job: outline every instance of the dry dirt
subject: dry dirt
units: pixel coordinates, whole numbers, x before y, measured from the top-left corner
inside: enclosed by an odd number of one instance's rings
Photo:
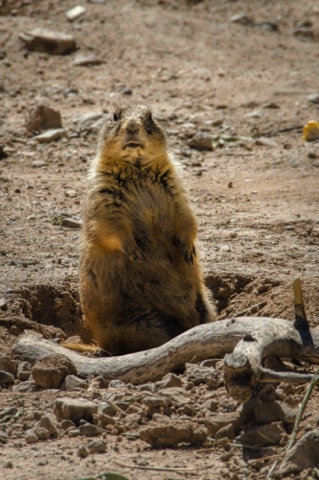
[[[31,328],[50,338],[77,333],[80,315],[77,280],[79,230],[60,226],[59,221],[64,215],[80,219],[88,165],[96,150],[96,127],[79,115],[108,113],[119,103],[144,103],[150,106],[167,131],[171,151],[180,164],[186,186],[199,223],[199,244],[206,280],[214,295],[221,319],[237,314],[293,318],[292,280],[301,277],[308,318],[312,327],[319,324],[318,258],[319,242],[319,163],[318,142],[303,142],[302,126],[310,120],[319,120],[318,78],[319,74],[319,9],[316,2],[295,0],[261,1],[108,0],[94,3],[82,1],[87,11],[77,20],[68,22],[64,13],[78,3],[67,0],[9,1],[0,3],[0,155],[0,266],[0,350],[8,353],[18,334]],[[281,450],[266,451],[243,449],[231,444],[197,449],[193,447],[153,450],[132,434],[107,433],[107,452],[80,459],[76,454],[78,445],[87,443],[88,439],[63,437],[27,444],[22,429],[11,420],[7,426],[9,441],[0,445],[0,471],[5,479],[79,479],[111,471],[139,480],[146,478],[165,480],[184,478],[217,479],[265,478],[274,460],[253,463],[252,459],[271,455]],[[78,51],[63,56],[27,51],[18,35],[37,27],[44,27],[74,35]],[[60,111],[67,136],[51,143],[38,143],[25,128],[26,118],[34,106],[43,102]],[[15,405],[24,412],[33,410],[50,411],[56,398],[66,394],[58,391],[19,392],[3,387],[0,391],[0,409]],[[199,150],[188,146],[189,140],[198,130],[214,137],[214,150]],[[80,53],[94,53],[101,63],[93,66],[74,66],[73,60]],[[237,406],[222,389],[217,389],[220,413],[234,410]],[[212,393],[206,385],[192,389],[192,401],[199,403]],[[313,397],[303,429],[315,424],[317,391]],[[302,397],[305,387],[295,387],[295,405]],[[73,396],[93,397],[90,393],[72,392]],[[237,14],[245,14],[239,23],[231,20]],[[147,467],[163,467],[162,471],[149,471]],[[181,467],[197,469],[178,471]]]

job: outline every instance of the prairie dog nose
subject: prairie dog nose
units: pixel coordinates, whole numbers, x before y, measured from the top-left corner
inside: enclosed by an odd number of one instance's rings
[[[134,120],[130,120],[126,127],[126,132],[132,136],[138,133],[139,129],[139,127],[138,123]]]

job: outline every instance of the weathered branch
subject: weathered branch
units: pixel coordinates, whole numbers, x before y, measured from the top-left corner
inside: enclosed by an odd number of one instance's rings
[[[265,383],[273,383],[284,382],[294,384],[301,384],[310,382],[313,378],[313,374],[308,374],[296,372],[280,372],[274,371],[260,366],[260,371],[258,381]]]
[[[303,295],[302,291],[301,282],[300,278],[296,278],[293,283],[294,298],[295,318],[294,326],[297,328],[305,327],[309,327],[306,315],[305,307],[303,299]]]
[[[125,382],[137,384],[158,380],[165,374],[174,369],[183,367],[187,362],[197,362],[208,358],[223,357],[226,353],[225,362],[225,384],[230,394],[239,400],[246,400],[253,392],[258,382],[272,381],[291,381],[286,374],[286,378],[280,377],[277,373],[263,367],[264,360],[268,357],[274,356],[283,357],[296,357],[310,361],[319,358],[319,327],[308,331],[303,336],[303,331],[295,328],[292,322],[281,319],[261,317],[241,317],[198,326],[188,331],[159,347],[145,351],[117,357],[95,358],[87,357],[49,341],[30,336],[21,336],[13,348],[12,354],[34,363],[37,359],[53,353],[62,353],[71,359],[75,365],[79,376],[86,377],[101,375],[108,379],[118,378]]]

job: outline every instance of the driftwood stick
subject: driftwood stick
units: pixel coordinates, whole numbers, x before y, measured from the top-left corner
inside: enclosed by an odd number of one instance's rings
[[[307,356],[312,350],[317,352],[313,357],[318,358],[318,352],[319,343],[318,334],[318,328],[311,330],[308,328],[300,330],[288,321],[288,325],[281,320],[277,319],[264,319],[264,325],[250,330],[236,346],[233,352],[225,355],[224,364],[224,373],[225,385],[230,395],[239,401],[243,402],[249,399],[253,394],[258,383],[263,382],[298,381],[297,374],[293,374],[293,377],[286,374],[279,374],[263,367],[264,360],[268,357],[293,357],[310,360],[311,355]],[[311,380],[312,377],[300,377],[300,383]]]
[[[283,382],[294,384],[300,384],[307,383],[313,380],[314,376],[313,374],[307,374],[296,372],[279,372],[264,368],[265,367],[260,367],[259,375],[258,378],[258,382],[270,383]]]
[[[101,375],[107,379],[117,379],[134,384],[139,384],[160,379],[164,375],[174,369],[183,367],[185,363],[201,361],[205,359],[225,356],[225,385],[231,395],[240,400],[244,400],[251,396],[258,381],[265,381],[263,366],[264,359],[270,356],[287,357],[294,357],[304,359],[319,358],[319,327],[310,330],[311,341],[305,342],[301,334],[290,321],[282,319],[275,319],[264,317],[241,317],[198,326],[191,329],[163,345],[153,349],[117,357],[95,358],[85,357],[78,353],[46,340],[31,336],[20,336],[11,353],[32,363],[45,356],[56,353],[62,353],[72,360],[80,377],[87,377]]]
[[[306,315],[305,307],[303,299],[303,295],[300,278],[296,278],[293,283],[294,299],[295,316],[295,320],[294,324],[296,328],[303,328],[301,327],[307,328],[309,327]]]

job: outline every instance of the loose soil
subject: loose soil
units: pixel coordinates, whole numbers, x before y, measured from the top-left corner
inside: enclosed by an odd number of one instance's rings
[[[20,333],[31,329],[49,338],[62,338],[78,333],[80,317],[77,275],[79,230],[60,226],[62,217],[80,218],[88,165],[96,150],[97,125],[83,121],[83,114],[109,114],[118,103],[145,103],[166,128],[171,152],[178,162],[199,224],[198,244],[207,284],[213,293],[221,319],[242,314],[294,319],[292,284],[294,278],[301,277],[308,319],[312,327],[319,323],[318,259],[319,241],[319,165],[318,142],[303,142],[302,127],[310,120],[319,120],[319,100],[316,80],[319,75],[319,10],[315,2],[294,0],[264,1],[111,0],[104,2],[80,2],[87,10],[78,20],[69,23],[64,12],[77,4],[68,0],[9,1],[0,3],[0,70],[0,232],[0,350],[8,353]],[[164,480],[196,477],[203,480],[222,478],[265,478],[274,460],[252,462],[256,456],[270,456],[281,451],[281,446],[259,453],[230,444],[205,448],[185,447],[153,450],[130,430],[110,432],[107,436],[107,452],[83,458],[76,457],[77,446],[87,443],[87,438],[63,436],[29,445],[23,437],[23,426],[12,423],[8,426],[9,441],[1,446],[0,470],[6,479],[78,479],[112,471],[138,480],[149,478]],[[19,35],[38,26],[73,34],[78,51],[62,56],[27,51]],[[67,136],[49,143],[38,143],[25,127],[28,115],[35,106],[44,103],[60,111]],[[66,394],[58,391],[16,392],[4,387],[0,391],[0,409],[15,405],[24,412],[35,410],[50,411],[56,398]],[[214,150],[189,148],[189,139],[199,130],[214,138]],[[308,418],[303,421],[300,434],[316,424],[317,391],[310,402]],[[79,53],[94,53],[101,63],[93,66],[74,66],[74,58]],[[219,412],[232,411],[237,405],[221,387],[218,391]],[[195,386],[190,395],[197,404],[211,393],[208,386]],[[100,393],[74,392],[70,395],[102,398],[107,393],[102,389]],[[295,405],[302,397],[305,387],[293,387]],[[133,394],[128,386],[122,396]],[[162,467],[162,471],[152,471],[148,467]],[[198,470],[173,470],[181,467]]]

